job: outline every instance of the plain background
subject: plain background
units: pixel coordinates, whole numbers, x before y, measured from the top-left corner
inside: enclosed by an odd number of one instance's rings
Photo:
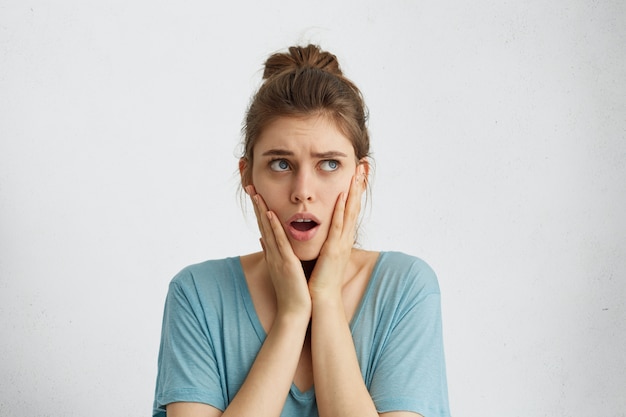
[[[442,294],[451,409],[455,417],[626,415],[626,55],[626,4],[622,1],[359,1],[173,2],[138,0],[110,1],[0,1],[0,416],[145,416],[151,413],[163,303],[169,280],[184,265],[258,250],[258,234],[251,211],[239,206],[236,173],[241,121],[268,54],[294,44],[318,43],[338,56],[345,72],[362,90],[368,103],[376,173],[361,241],[367,249],[402,250],[427,260],[438,273]]]

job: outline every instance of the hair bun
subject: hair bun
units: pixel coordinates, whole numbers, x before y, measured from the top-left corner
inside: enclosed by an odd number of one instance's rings
[[[323,51],[316,45],[310,44],[306,47],[296,46],[289,47],[289,52],[272,54],[266,61],[263,79],[267,79],[277,74],[288,72],[293,72],[299,69],[310,68],[316,68],[330,73],[339,76],[343,75],[336,56],[328,52]]]

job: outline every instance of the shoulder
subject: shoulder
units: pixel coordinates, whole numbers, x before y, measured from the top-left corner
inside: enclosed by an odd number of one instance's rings
[[[399,291],[415,293],[419,293],[423,295],[434,294],[439,294],[439,288],[437,276],[432,267],[425,261],[418,257],[401,252],[389,251],[391,252],[381,252],[377,264],[373,273],[381,285],[390,286]]]
[[[381,251],[380,254],[381,263],[383,261],[389,263],[394,264],[400,267],[410,267],[422,269],[431,269],[427,262],[420,258],[419,257],[402,252],[396,251]]]
[[[237,265],[239,261],[238,257],[233,258],[229,258],[209,260],[199,263],[192,264],[185,267],[176,274],[171,281],[171,283],[183,285],[191,283],[200,279],[214,279],[228,275],[236,274]]]
[[[173,277],[169,284],[165,305],[166,311],[173,315],[182,314],[191,314],[197,317],[221,317],[224,311],[230,308],[238,309],[241,303],[244,284],[242,284],[243,277],[240,271],[239,257],[204,261],[200,263],[190,265],[185,267]]]
[[[189,298],[219,296],[225,292],[230,293],[234,291],[234,286],[238,285],[238,279],[241,275],[241,268],[238,256],[230,258],[210,260],[186,266],[175,275],[170,282],[169,287],[169,292],[178,292],[187,293]]]

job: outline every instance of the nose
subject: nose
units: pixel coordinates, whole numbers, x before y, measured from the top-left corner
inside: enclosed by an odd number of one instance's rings
[[[292,188],[291,197],[291,201],[294,203],[312,202],[314,200],[313,191],[314,186],[312,181],[312,177],[309,173],[304,170],[299,170],[294,176],[294,180]]]

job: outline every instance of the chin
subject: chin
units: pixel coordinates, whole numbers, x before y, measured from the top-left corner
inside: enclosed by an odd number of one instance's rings
[[[300,261],[308,261],[313,260],[318,258],[321,248],[305,247],[301,247],[299,248],[294,248],[294,252]]]

